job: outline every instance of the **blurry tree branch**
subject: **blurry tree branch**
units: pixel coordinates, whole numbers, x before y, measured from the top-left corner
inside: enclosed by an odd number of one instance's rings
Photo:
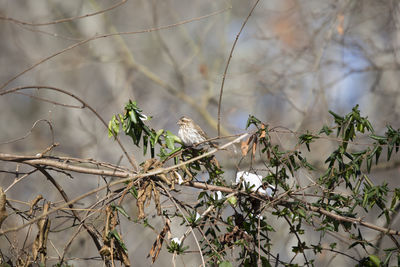
[[[4,16],[0,16],[0,20],[4,20],[9,21],[13,23],[24,25],[33,26],[45,26],[62,23],[67,22],[69,22],[94,16],[110,11],[124,4],[127,0],[121,0],[121,1],[115,4],[108,8],[103,9],[99,11],[79,16],[75,16],[73,17],[56,20],[48,22],[34,23],[36,22],[28,22],[21,20],[9,17]]]
[[[61,54],[80,46],[92,41],[108,37],[115,36],[129,35],[145,33],[173,28],[184,24],[189,23],[207,18],[227,11],[230,8],[226,8],[206,15],[190,19],[167,25],[162,26],[155,28],[151,28],[143,30],[136,31],[122,32],[117,32],[105,34],[98,34],[94,36],[81,41],[71,45],[47,57],[42,59],[28,68],[16,75],[0,86],[0,90],[4,90],[5,87],[15,80],[29,71],[35,68],[41,64]]]
[[[95,109],[88,104],[83,100],[77,96],[72,93],[62,89],[54,87],[48,86],[29,86],[25,87],[13,88],[12,89],[0,91],[0,96],[8,94],[13,93],[24,90],[33,89],[44,89],[56,91],[69,96],[76,100],[82,104],[81,109],[87,108],[102,122],[103,126],[107,129],[108,125]],[[134,169],[137,169],[137,165],[136,162],[134,155],[130,156],[127,152],[125,148],[122,144],[119,138],[116,136],[115,138],[127,159],[130,163]],[[57,105],[64,106],[66,105],[64,104],[48,100],[45,101],[50,102]],[[70,107],[72,106],[67,106]]]

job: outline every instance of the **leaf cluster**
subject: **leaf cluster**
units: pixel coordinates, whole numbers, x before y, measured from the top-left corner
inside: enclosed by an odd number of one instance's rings
[[[151,227],[144,210],[152,198],[156,202],[157,215],[167,218],[181,218],[181,224],[198,230],[202,235],[199,245],[210,266],[231,266],[232,261],[244,266],[271,266],[275,263],[291,266],[297,266],[296,261],[309,266],[314,265],[316,255],[324,252],[339,253],[355,261],[355,265],[364,266],[378,266],[387,264],[400,249],[398,244],[384,250],[384,255],[378,256],[369,252],[368,248],[377,249],[376,245],[364,236],[360,218],[376,209],[380,210],[378,217],[384,216],[387,225],[391,224],[392,216],[399,205],[400,189],[396,188],[392,190],[387,181],[377,185],[370,176],[372,165],[378,164],[382,150],[387,149],[387,160],[391,160],[393,152],[398,152],[400,145],[400,131],[388,126],[384,134],[378,136],[367,117],[362,116],[358,106],[354,106],[350,113],[342,116],[330,111],[333,118],[333,125],[324,125],[317,134],[309,131],[297,135],[297,145],[293,150],[284,149],[272,141],[271,134],[274,130],[251,114],[246,124],[246,128],[252,126],[256,129],[248,139],[242,142],[241,148],[243,158],[250,157],[252,164],[257,158],[264,168],[242,167],[239,161],[238,168],[247,169],[262,180],[259,188],[248,182],[229,184],[224,168],[220,166],[215,156],[202,157],[177,169],[173,172],[146,178],[135,186],[130,185],[129,191],[137,200],[139,215],[138,219],[142,219],[145,226]],[[119,114],[113,117],[109,125],[110,136],[116,136],[121,125],[126,135],[130,136],[134,144],[138,146],[142,140],[144,155],[149,144],[153,163],[158,161],[157,166],[148,164],[149,160],[141,165],[143,172],[161,167],[170,159],[174,164],[187,161],[201,155],[206,150],[177,147],[181,140],[168,131],[152,129],[145,124],[144,115],[134,102],[130,101],[125,107],[124,115]],[[197,201],[194,206],[174,200],[182,207],[180,211],[163,208],[160,203],[160,195],[165,194],[157,184],[161,181],[173,190],[178,177],[185,183],[201,178],[207,185],[228,188],[234,193],[228,194],[205,189],[197,194]],[[290,260],[281,257],[273,251],[277,236],[274,228],[269,222],[270,215],[288,226],[288,234],[298,241],[290,248],[293,255]],[[327,233],[345,232],[352,242],[347,250],[364,249],[364,256],[357,260],[348,250],[341,251],[337,243],[333,242],[326,246],[320,242]],[[332,152],[324,159],[324,166],[318,168],[309,162],[307,153],[313,153],[313,143],[334,140],[336,145]],[[305,187],[296,182],[299,172],[306,170],[315,181]],[[188,247],[171,241],[166,249],[171,253],[185,254]],[[311,233],[320,235],[320,241],[316,243],[306,237]],[[156,259],[162,244],[157,237],[158,245],[154,248],[153,261]],[[234,261],[229,260],[230,250],[237,250]],[[164,228],[158,235],[164,239],[166,232]],[[160,152],[156,157],[154,152],[157,145]],[[264,192],[270,187],[270,195],[259,193]],[[186,214],[181,214],[183,208]]]

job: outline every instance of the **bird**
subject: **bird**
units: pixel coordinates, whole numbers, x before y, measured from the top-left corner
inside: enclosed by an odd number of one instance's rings
[[[184,146],[188,147],[192,147],[204,142],[209,139],[205,132],[201,129],[201,127],[194,122],[191,118],[184,116],[182,117],[181,117],[177,123],[179,127],[178,135],[182,142]],[[210,142],[206,143],[212,146],[216,145]]]

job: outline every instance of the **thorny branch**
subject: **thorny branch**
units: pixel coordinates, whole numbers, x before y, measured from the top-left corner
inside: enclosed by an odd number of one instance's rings
[[[108,188],[128,182],[137,181],[142,178],[149,177],[168,172],[198,160],[214,154],[218,151],[234,144],[250,135],[246,133],[241,135],[234,140],[191,159],[180,163],[170,167],[160,168],[143,173],[136,174],[131,171],[123,171],[99,169],[76,166],[66,163],[44,158],[38,158],[35,156],[30,156],[30,157],[6,154],[0,153],[0,160],[5,161],[22,163],[34,166],[49,166],[63,170],[67,170],[85,174],[99,175],[106,176],[124,178],[120,180],[112,182],[107,185],[99,187],[63,204],[42,214],[23,225],[16,227],[0,231],[0,235],[19,230],[38,221],[42,218],[50,214],[67,207],[76,202],[98,192]]]
[[[128,170],[112,169],[112,166],[107,169],[98,169],[73,165],[68,163],[59,161],[45,156],[23,156],[0,153],[0,160],[3,161],[22,163],[41,168],[46,167],[51,167],[67,171],[72,171],[85,174],[98,175],[121,178],[123,179],[113,182],[105,186],[100,187],[84,194],[57,207],[39,216],[25,224],[17,227],[0,231],[0,235],[10,232],[19,230],[31,224],[52,213],[69,206],[74,203],[90,195],[108,188],[127,182],[136,181],[140,179],[171,171],[179,168],[189,163],[197,161],[202,158],[215,154],[216,152],[242,140],[248,136],[247,133],[241,135],[234,140],[194,158],[169,167],[163,167],[143,173],[135,173]],[[371,223],[367,222],[360,218],[353,218],[342,216],[318,207],[314,207],[312,203],[304,202],[308,209],[314,212],[320,213],[338,221],[347,222],[360,225],[387,234],[400,236],[400,232],[398,231],[378,226]],[[258,199],[269,201],[273,201],[274,205],[291,205],[291,202],[282,198],[275,202],[273,198],[255,193],[248,194],[248,193],[239,191],[233,188],[208,184],[201,182],[191,181],[183,185],[190,187],[211,191],[219,191],[229,193],[233,193],[249,195]],[[288,196],[290,196],[290,192],[285,192]]]

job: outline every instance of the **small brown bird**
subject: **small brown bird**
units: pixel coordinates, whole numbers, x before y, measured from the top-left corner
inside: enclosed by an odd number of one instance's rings
[[[209,139],[203,130],[191,119],[187,117],[184,116],[180,118],[180,120],[176,123],[180,126],[178,133],[179,138],[181,139],[184,145],[185,146],[190,147],[200,143],[204,142]],[[213,146],[215,145],[211,143],[210,143],[207,143]]]

